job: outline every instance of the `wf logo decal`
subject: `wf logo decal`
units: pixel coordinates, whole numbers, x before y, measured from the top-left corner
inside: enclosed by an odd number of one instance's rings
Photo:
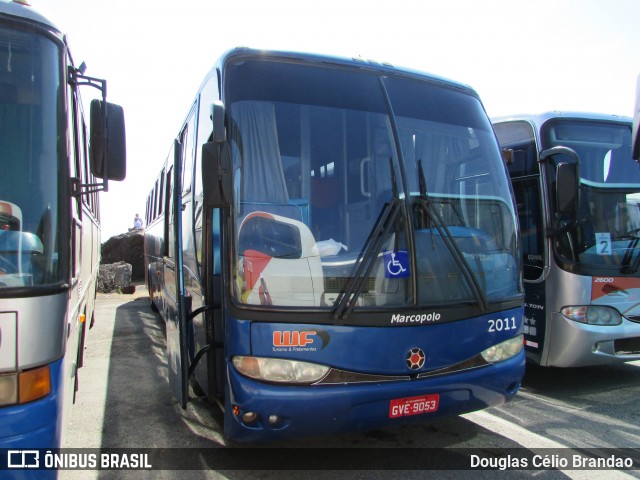
[[[321,350],[327,346],[330,340],[330,336],[328,332],[322,330],[318,330],[299,331],[294,330],[290,331],[273,331],[273,347],[274,351],[281,351],[285,349],[294,350],[316,351]],[[320,339],[321,345],[315,340]]]
[[[313,343],[314,339],[312,338],[316,335],[316,331],[273,331],[273,347],[304,347]]]

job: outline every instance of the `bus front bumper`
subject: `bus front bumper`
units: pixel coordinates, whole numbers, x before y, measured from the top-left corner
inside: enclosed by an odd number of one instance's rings
[[[62,419],[60,387],[62,360],[50,364],[51,384],[52,391],[45,397],[25,404],[0,406],[0,449],[58,448],[60,448]]]
[[[623,317],[622,324],[614,326],[591,325],[574,321],[558,313],[553,313],[551,328],[547,333],[548,353],[542,362],[542,366],[563,367],[576,367],[605,365],[640,360],[640,323],[632,322]]]
[[[243,441],[255,441],[285,439],[302,436],[336,434],[346,432],[429,421],[442,416],[458,415],[502,404],[511,399],[519,389],[525,366],[525,355],[523,351],[511,359],[485,367],[464,371],[454,374],[415,380],[370,383],[308,386],[287,386],[261,383],[242,376],[229,363],[224,426],[225,435],[234,440]],[[439,403],[436,411],[392,418],[390,407],[392,400],[429,395],[438,394]],[[242,419],[252,418],[255,413],[255,420],[248,422]]]

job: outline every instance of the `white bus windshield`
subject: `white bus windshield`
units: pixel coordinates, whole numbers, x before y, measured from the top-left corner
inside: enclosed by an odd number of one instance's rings
[[[576,228],[567,236],[560,238],[556,244],[559,253],[566,258],[585,264],[618,268],[624,273],[632,273],[638,270],[640,247],[640,165],[631,158],[631,124],[570,120],[555,120],[544,125],[541,131],[541,140],[545,149],[555,146],[568,146],[577,152],[580,163],[580,212]],[[562,154],[553,159],[555,163],[572,160]],[[552,181],[555,169],[547,169]]]
[[[58,170],[58,119],[60,80],[60,55],[58,47],[51,41],[39,35],[0,28],[0,149],[0,164],[2,171],[0,178],[0,288],[21,287],[61,283],[62,274],[58,261]]]

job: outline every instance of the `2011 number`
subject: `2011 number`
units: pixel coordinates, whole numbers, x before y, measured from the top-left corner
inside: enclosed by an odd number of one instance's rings
[[[515,317],[500,319],[493,320],[493,319],[488,320],[489,325],[488,332],[498,332],[517,329],[517,325]]]

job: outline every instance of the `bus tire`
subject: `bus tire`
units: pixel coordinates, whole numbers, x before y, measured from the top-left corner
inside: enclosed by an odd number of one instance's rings
[[[159,312],[159,310],[157,306],[154,301],[153,292],[154,291],[150,290],[150,307],[153,312]]]

